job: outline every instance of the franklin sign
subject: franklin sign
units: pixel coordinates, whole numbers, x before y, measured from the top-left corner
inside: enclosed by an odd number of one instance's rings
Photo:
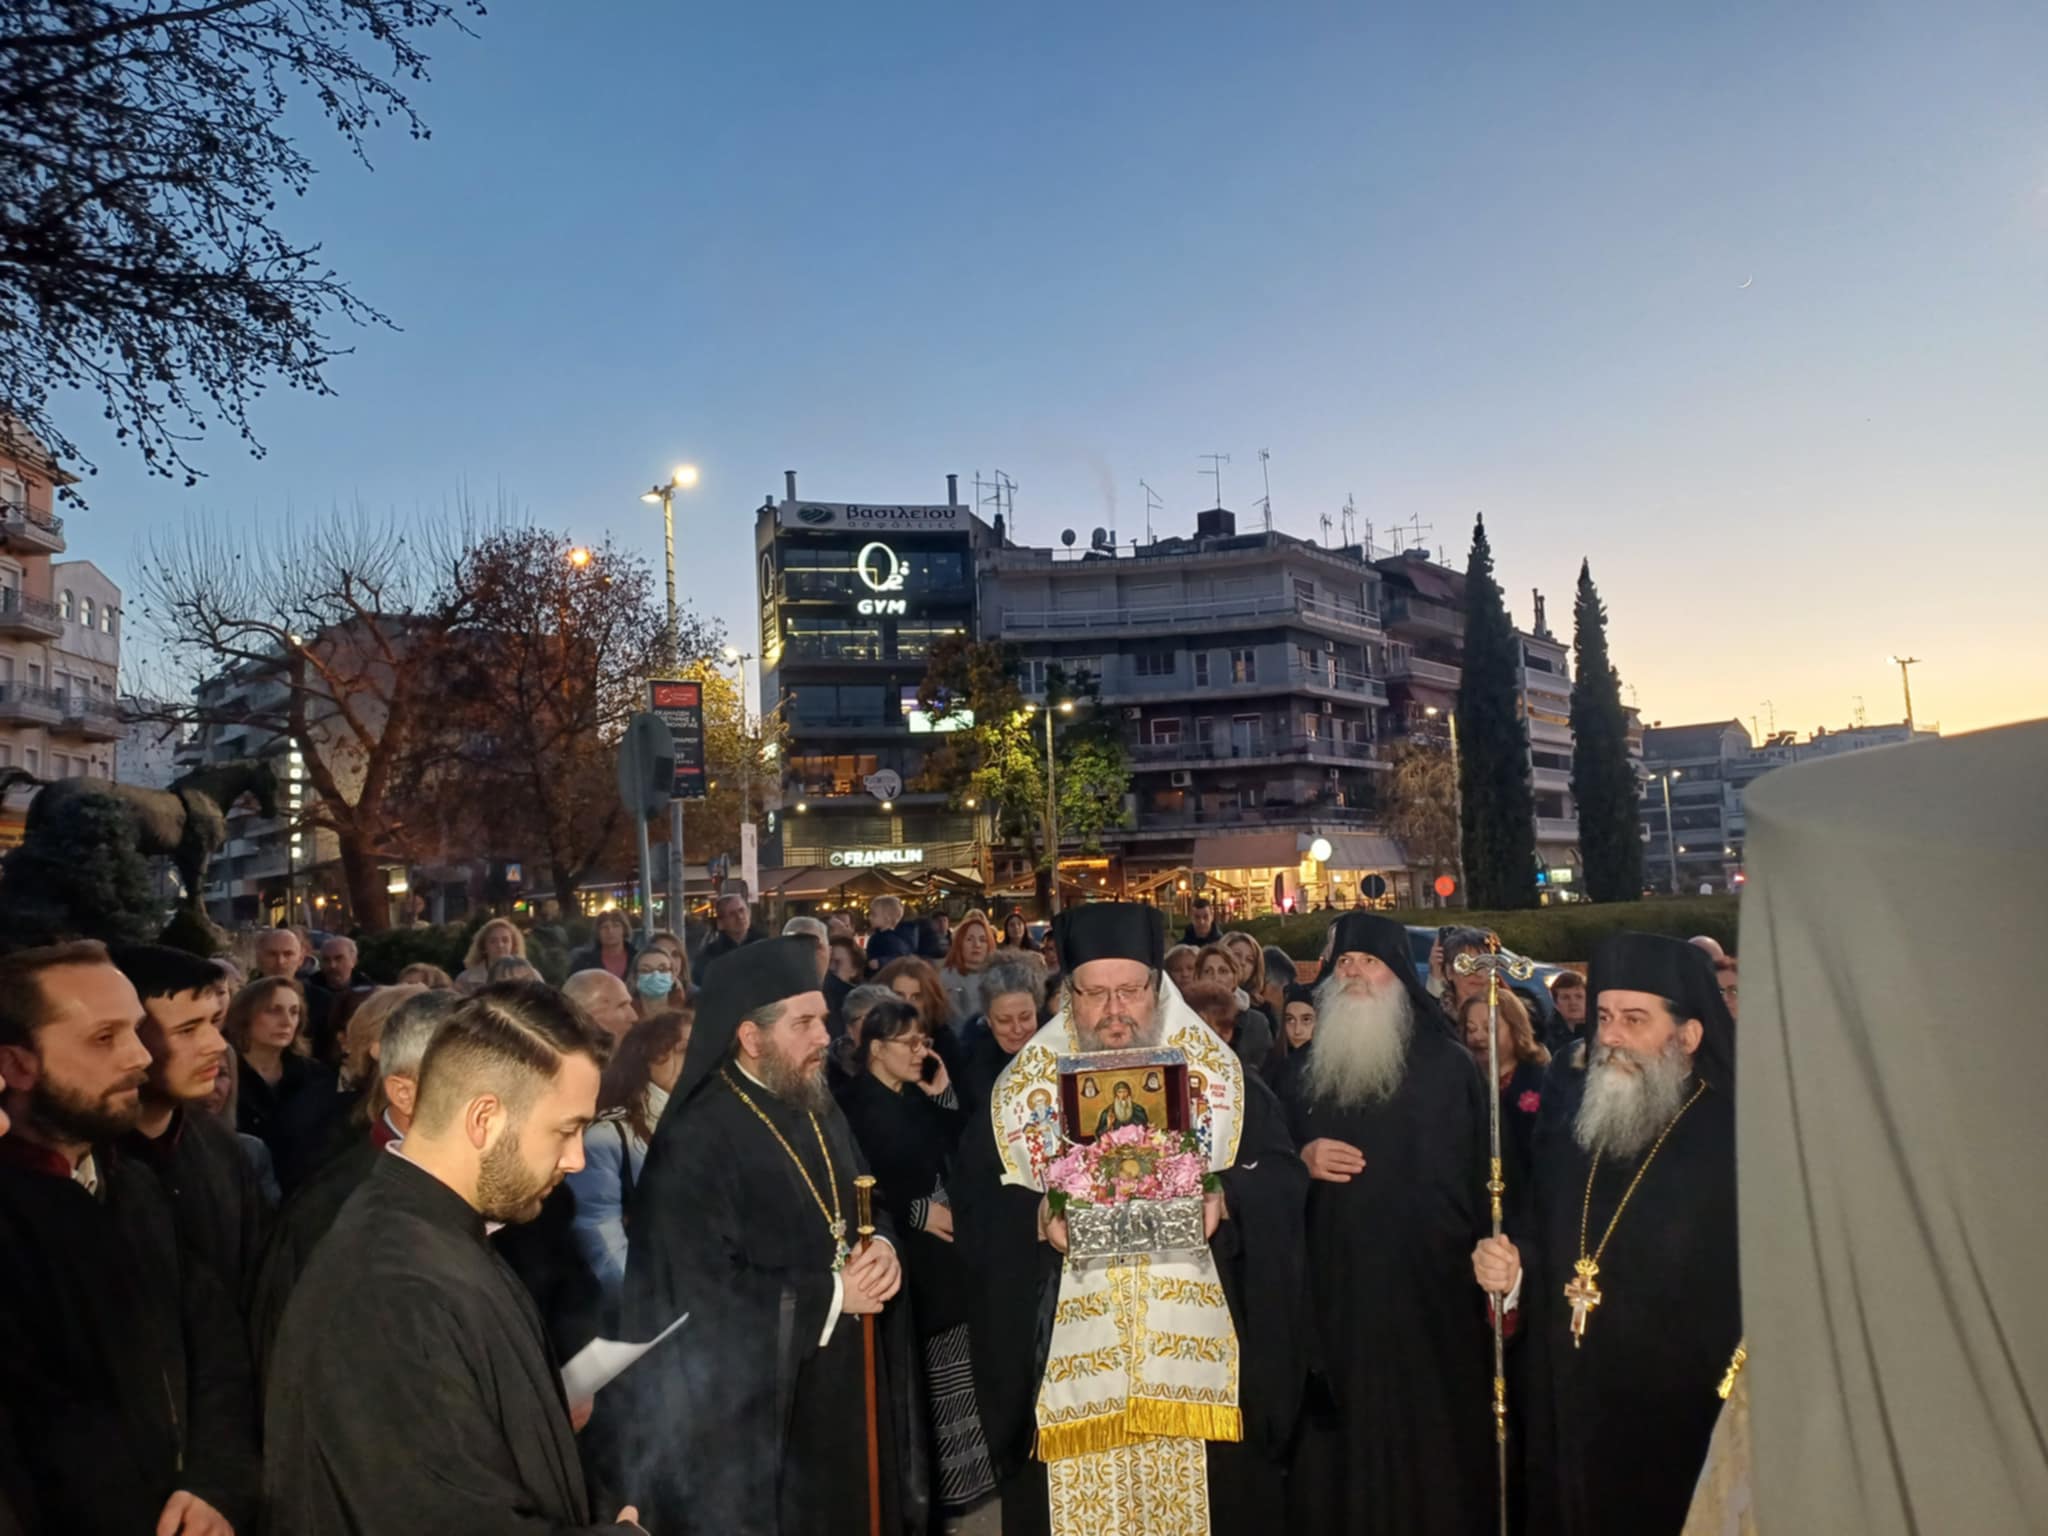
[[[888,865],[915,865],[924,863],[923,850],[918,848],[899,848],[895,849],[837,850],[828,855],[831,867],[858,868]]]

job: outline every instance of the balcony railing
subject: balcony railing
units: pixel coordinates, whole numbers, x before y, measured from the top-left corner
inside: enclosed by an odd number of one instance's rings
[[[60,691],[52,688],[17,683],[0,684],[0,719],[57,721],[63,718],[64,696]]]
[[[1381,761],[1378,745],[1374,742],[1346,741],[1321,736],[1291,735],[1206,743],[1184,740],[1174,743],[1143,743],[1130,749],[1133,762],[1139,767],[1190,764],[1213,764],[1290,758],[1323,759],[1369,763]]]
[[[63,728],[101,739],[115,739],[123,732],[118,704],[112,699],[93,696],[77,690],[60,691]]]
[[[1407,624],[1462,636],[1465,630],[1465,617],[1462,612],[1431,600],[1400,593],[1388,593],[1385,598],[1385,617],[1388,624]]]
[[[1551,818],[1537,817],[1535,821],[1535,835],[1539,840],[1556,842],[1574,840],[1578,837],[1579,828],[1577,820],[1570,818]]]
[[[1087,632],[1174,627],[1225,622],[1294,620],[1324,623],[1374,633],[1380,632],[1380,616],[1371,610],[1289,595],[1270,594],[1153,605],[1135,605],[1082,609],[1004,609],[1002,619],[1005,633],[1070,631]]]
[[[63,634],[63,619],[60,611],[54,603],[28,595],[11,588],[0,588],[0,630],[36,632],[54,637]]]
[[[1119,681],[1104,681],[1102,688],[1103,703],[1135,703],[1157,698],[1215,695],[1239,696],[1278,692],[1289,688],[1320,688],[1355,696],[1374,703],[1386,703],[1384,681],[1365,673],[1293,664],[1281,669],[1265,667],[1246,680],[1236,680],[1226,668],[1211,668],[1211,682],[1200,683],[1181,675],[1136,677],[1128,675]]]
[[[1254,807],[1226,807],[1176,811],[1138,808],[1135,831],[1143,832],[1162,831],[1184,828],[1193,830],[1309,823],[1343,826],[1373,826],[1378,819],[1376,813],[1362,808],[1319,803],[1303,804],[1275,803]]]
[[[37,514],[16,503],[0,503],[0,542],[24,546],[32,552],[58,552],[64,549],[63,519],[55,514]]]
[[[1410,655],[1396,655],[1389,658],[1388,673],[1390,679],[1423,682],[1454,689],[1460,686],[1462,677],[1461,667]]]

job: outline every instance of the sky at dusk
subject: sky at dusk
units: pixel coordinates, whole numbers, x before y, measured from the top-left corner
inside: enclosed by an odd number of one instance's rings
[[[1308,537],[1350,497],[1381,533],[1417,517],[1458,566],[1483,509],[1513,613],[1527,625],[1535,586],[1566,635],[1579,558],[1589,556],[1612,615],[1613,655],[1648,720],[1738,718],[1800,729],[1900,717],[1895,651],[1913,652],[1916,714],[1950,732],[2048,713],[2048,607],[2036,571],[2048,543],[2048,9],[2037,1],[1710,6],[1246,4],[549,4],[500,0],[470,38],[438,37],[433,80],[415,93],[434,137],[373,139],[374,175],[305,123],[325,173],[285,217],[402,328],[359,333],[326,401],[277,393],[256,408],[264,459],[213,442],[198,489],[150,479],[91,432],[98,409],[81,405],[74,431],[102,464],[71,545],[130,586],[147,530],[195,514],[249,522],[321,516],[338,503],[411,513],[469,496],[660,558],[660,516],[635,496],[680,458],[703,468],[684,506],[684,596],[750,639],[752,511],[792,467],[819,500],[942,501],[946,472],[1012,475],[1021,538],[1047,543],[1066,527],[1143,531],[1142,476],[1167,500],[1157,531],[1186,531],[1211,494],[1197,456],[1228,452],[1223,498],[1248,517],[1268,448],[1277,526]]]

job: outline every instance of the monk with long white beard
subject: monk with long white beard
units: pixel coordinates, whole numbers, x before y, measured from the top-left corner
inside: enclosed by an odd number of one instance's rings
[[[1334,925],[1330,963],[1317,993],[1317,1026],[1306,1068],[1287,1078],[1289,1125],[1312,1177],[1307,1215],[1308,1262],[1318,1338],[1307,1414],[1290,1482],[1288,1530],[1316,1536],[1480,1536],[1493,1519],[1491,1368],[1484,1307],[1469,1292],[1469,1254],[1486,1227],[1486,1089],[1466,1050],[1447,1031],[1442,1014],[1416,978],[1404,927],[1371,914],[1351,913]]]
[[[1699,949],[1674,939],[1624,933],[1602,943],[1591,966],[1589,1016],[1598,1022],[1576,1114],[1553,1125],[1535,1147],[1533,1186],[1520,1231],[1477,1245],[1472,1268],[1483,1292],[1506,1297],[1519,1332],[1516,1410],[1525,1434],[1529,1536],[1678,1536],[1720,1410],[1720,1386],[1741,1336],[1736,1233],[1734,1133],[1734,1032],[1710,959]]]

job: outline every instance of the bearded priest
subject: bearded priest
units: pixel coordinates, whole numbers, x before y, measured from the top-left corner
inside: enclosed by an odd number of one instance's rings
[[[1316,1035],[1306,1070],[1289,1079],[1289,1123],[1311,1177],[1306,1246],[1319,1342],[1307,1413],[1290,1483],[1290,1530],[1329,1536],[1472,1536],[1492,1529],[1497,1480],[1493,1464],[1492,1374],[1485,1308],[1466,1288],[1470,1252],[1487,1227],[1486,1088],[1469,1055],[1444,1027],[1443,1016],[1416,976],[1404,927],[1370,913],[1349,913],[1333,924],[1328,968],[1318,986]]]
[[[1676,1536],[1683,1528],[1742,1335],[1737,1251],[1733,1023],[1722,1002],[1713,963],[1703,951],[1675,939],[1620,933],[1597,948],[1590,970],[1589,1016],[1598,1025],[1571,1133],[1538,1145],[1529,1230],[1478,1244],[1472,1266],[1483,1291],[1506,1297],[1523,1335],[1529,1536]]]
[[[870,1530],[870,1431],[883,1531],[899,1536],[926,1530],[929,1482],[910,1348],[913,1342],[889,1220],[876,1199],[873,1242],[859,1247],[857,1179],[868,1167],[824,1080],[828,1035],[815,946],[809,938],[778,938],[734,949],[708,973],[681,1075],[661,1116],[634,1198],[622,1313],[627,1337],[648,1340],[686,1311],[691,1320],[601,1394],[589,1434],[602,1485],[636,1488],[645,1526],[666,1536],[852,1536]],[[866,1399],[868,1336],[875,1347],[875,1399]]]
[[[1308,1178],[1287,1136],[1277,1099],[1162,979],[1165,932],[1161,912],[1143,904],[1097,903],[1062,913],[1054,928],[1066,989],[1060,1011],[1021,1049],[996,1082],[988,1115],[969,1127],[955,1184],[956,1233],[978,1283],[970,1325],[983,1421],[1002,1480],[1005,1536],[1185,1536],[1270,1530],[1281,1495],[1282,1458],[1294,1428],[1305,1372],[1302,1210]],[[1071,1252],[1069,1223],[1046,1198],[1048,1165],[1096,1127],[1106,1095],[1083,1097],[1118,1058],[1108,1053],[1158,1053],[1136,1073],[1147,1092],[1155,1075],[1164,1088],[1148,1119],[1156,1130],[1182,1129],[1216,1177],[1202,1204],[1206,1241],[1102,1258]]]

